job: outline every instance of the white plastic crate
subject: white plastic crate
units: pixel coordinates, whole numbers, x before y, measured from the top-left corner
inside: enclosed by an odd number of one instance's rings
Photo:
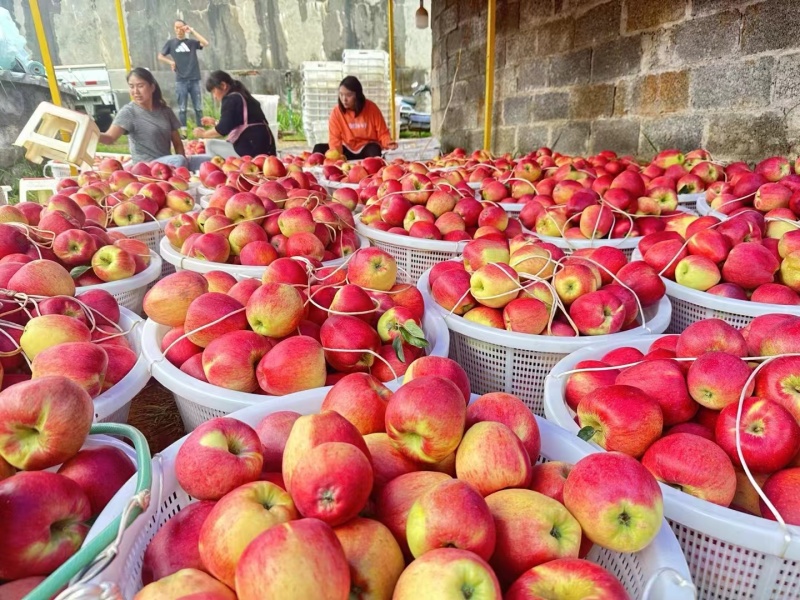
[[[205,421],[257,404],[266,403],[273,405],[281,405],[292,398],[300,396],[307,397],[313,390],[281,397],[252,394],[225,389],[199,380],[186,374],[162,357],[161,342],[169,327],[159,325],[149,319],[145,322],[142,338],[143,354],[151,368],[152,375],[166,388],[172,392],[186,430],[191,431]],[[429,311],[423,317],[423,330],[430,345],[427,349],[428,354],[434,356],[447,356],[449,349],[449,334],[443,322]],[[326,390],[331,388],[320,388]]]
[[[579,349],[604,343],[611,343],[621,346],[644,335],[664,332],[669,324],[671,311],[670,300],[665,296],[654,306],[644,309],[645,324],[631,330],[607,335],[568,337],[536,335],[511,332],[474,323],[450,312],[437,304],[431,296],[428,281],[429,271],[420,278],[417,286],[425,300],[426,311],[437,315],[444,320],[450,332],[450,357],[461,365],[468,374],[472,390],[479,394],[500,391],[518,395],[535,415],[544,416],[543,398],[546,378],[553,366],[566,356]]]
[[[186,437],[176,442],[152,460],[153,486],[151,496],[154,500],[143,516],[136,521],[124,535],[117,558],[98,576],[90,583],[112,582],[117,583],[124,598],[132,598],[142,586],[141,577],[144,553],[148,544],[163,525],[194,501],[179,485],[175,473],[175,458]],[[592,549],[586,558],[602,566],[616,576],[632,598],[647,600],[689,600],[695,597],[690,585],[680,586],[668,571],[690,583],[689,569],[674,536],[665,521],[657,536],[648,547],[638,553],[619,553],[598,547]],[[552,424],[537,418],[541,439],[541,452],[537,462],[556,460],[573,464],[594,451],[590,446]],[[325,391],[317,390],[313,393],[284,398],[279,401],[259,404],[236,412],[232,417],[254,426],[271,413],[282,410],[290,410],[305,414],[319,412]],[[119,491],[96,521],[86,539],[91,539],[118,514],[135,489],[132,479]]]
[[[800,597],[800,527],[790,526],[786,537],[778,523],[722,507],[700,499],[661,483],[666,516],[682,548],[701,600],[787,600]],[[564,393],[567,377],[559,375],[575,368],[580,361],[598,359],[610,350],[620,347],[619,343],[594,345],[578,351],[558,362],[548,377],[545,387],[545,410],[547,419],[563,428],[571,435],[576,435],[579,429],[564,399]],[[628,341],[624,344],[646,352],[659,336],[644,336]]]
[[[672,314],[667,333],[681,333],[691,324],[707,318],[718,318],[738,328],[742,328],[748,324],[757,316],[770,313],[782,313],[800,316],[800,306],[781,305],[753,302],[722,297],[692,289],[666,278],[662,278],[666,288],[666,292],[672,303]],[[641,260],[641,256],[637,248],[633,256],[633,260]]]

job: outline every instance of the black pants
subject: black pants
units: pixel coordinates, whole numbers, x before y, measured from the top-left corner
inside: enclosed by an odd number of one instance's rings
[[[380,157],[382,154],[382,150],[379,144],[374,142],[370,142],[365,145],[360,152],[356,153],[351,152],[348,148],[343,146],[343,155],[349,160],[355,160],[370,157]],[[311,152],[323,154],[330,149],[328,144],[316,144]]]

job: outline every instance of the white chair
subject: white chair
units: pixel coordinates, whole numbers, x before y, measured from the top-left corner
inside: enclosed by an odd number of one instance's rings
[[[26,148],[26,159],[39,164],[46,158],[81,166],[86,165],[91,168],[99,139],[100,133],[95,123],[88,115],[57,106],[47,102],[41,102],[19,135],[14,144]]]

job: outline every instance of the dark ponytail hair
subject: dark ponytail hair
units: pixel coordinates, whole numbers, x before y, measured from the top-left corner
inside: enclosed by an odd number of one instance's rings
[[[361,82],[354,76],[347,76],[340,82],[339,87],[343,87],[356,94],[355,111],[357,117],[363,110],[366,103],[366,99]],[[346,112],[344,107],[340,100],[337,102],[342,113]]]
[[[209,74],[206,80],[205,88],[209,92],[216,88],[220,88],[223,83],[228,85],[230,92],[238,92],[247,100],[254,100],[250,93],[241,81],[233,79],[227,72],[220,70],[216,70]]]
[[[135,76],[149,84],[154,86],[154,90],[152,100],[154,107],[166,108],[168,106],[164,98],[160,87],[154,76],[148,69],[141,67],[136,67],[129,72],[126,78],[126,82],[133,76]]]

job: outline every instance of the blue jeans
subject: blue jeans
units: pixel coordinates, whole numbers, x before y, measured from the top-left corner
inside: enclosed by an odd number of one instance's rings
[[[183,127],[187,126],[186,116],[188,100],[191,95],[191,98],[196,120],[195,124],[196,128],[201,126],[202,110],[200,84],[200,80],[190,80],[188,81],[176,81],[176,89],[177,101],[179,109],[179,119]]]

